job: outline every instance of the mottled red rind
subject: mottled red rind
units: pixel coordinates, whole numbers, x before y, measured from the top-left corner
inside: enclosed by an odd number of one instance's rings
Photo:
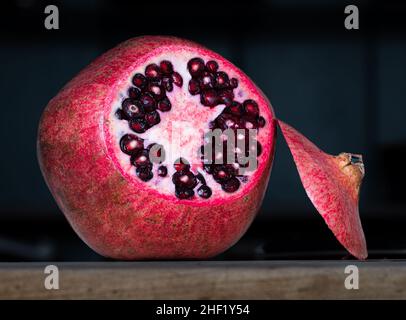
[[[351,166],[349,163],[344,169],[340,164],[340,159],[331,155],[325,153],[292,127],[279,120],[279,125],[290,149],[292,154],[305,190],[310,199],[329,227],[339,241],[351,254],[360,259],[366,259],[368,254],[364,235],[359,215],[358,207],[359,191],[361,180],[363,175],[357,166]]]
[[[141,183],[137,186],[130,182],[121,174],[112,158],[105,139],[106,105],[111,103],[113,94],[121,80],[130,75],[136,65],[145,62],[145,57],[156,49],[183,46],[206,52],[210,51],[192,42],[171,37],[154,37],[150,36],[132,39],[107,52],[92,63],[71,81],[50,101],[41,118],[38,135],[38,155],[40,166],[46,181],[57,203],[78,235],[92,248],[102,255],[118,259],[201,259],[211,257],[222,252],[231,246],[243,235],[255,216],[261,204],[268,181],[273,159],[276,127],[270,102],[252,82],[251,89],[267,109],[270,128],[269,143],[266,147],[264,161],[258,169],[260,173],[257,179],[247,191],[222,202],[207,202],[211,205],[195,205],[190,201],[168,201],[165,197],[151,196],[151,192]],[[211,53],[220,59],[217,54]]]

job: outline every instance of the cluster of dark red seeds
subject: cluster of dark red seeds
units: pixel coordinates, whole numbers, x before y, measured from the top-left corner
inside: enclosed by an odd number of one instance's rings
[[[160,116],[158,112],[167,112],[171,110],[171,103],[165,93],[173,91],[173,84],[181,88],[183,84],[183,80],[180,74],[174,70],[171,62],[166,60],[162,60],[159,65],[155,64],[149,64],[145,69],[144,75],[140,73],[135,74],[132,80],[133,86],[128,89],[128,96],[122,103],[121,107],[115,112],[119,119],[127,120],[131,129],[137,133],[143,133],[153,126],[160,122]],[[120,141],[120,147],[123,152],[131,156],[130,158],[131,164],[135,166],[136,170],[136,175],[143,181],[150,181],[153,177],[153,163],[150,158],[150,153],[152,146],[157,146],[157,144],[152,144],[144,149],[144,140],[133,134],[125,134]],[[163,177],[167,176],[168,172],[167,167],[160,165],[157,170],[158,176]],[[161,157],[161,153],[165,151],[161,145],[160,148],[155,148],[157,153],[157,157]]]
[[[160,159],[159,163],[164,160],[164,153],[163,146],[154,143],[149,145],[145,149],[144,144],[144,140],[137,136],[133,134],[125,134],[120,140],[120,150],[126,154],[130,155],[130,161],[132,165],[136,167],[136,175],[143,181],[150,181],[153,177],[152,168],[153,170],[153,162],[150,158],[151,149],[156,153],[154,159]],[[162,165],[158,167],[157,172],[158,176],[165,177],[167,174],[167,168]]]
[[[214,107],[220,104],[227,106],[223,111],[214,121],[209,124],[210,130],[219,129],[223,131],[227,129],[233,129],[237,144],[237,129],[245,129],[245,157],[251,151],[249,147],[249,138],[248,129],[260,129],[265,126],[265,119],[259,113],[258,105],[254,100],[248,99],[241,103],[234,101],[234,95],[233,90],[238,87],[238,80],[234,78],[229,79],[228,75],[224,72],[220,71],[217,62],[211,60],[206,63],[200,58],[193,58],[188,63],[188,70],[192,77],[188,85],[189,92],[193,95],[200,94],[200,101],[205,106]],[[215,164],[214,153],[215,146],[214,142],[209,142],[209,147],[207,144],[201,147],[203,155],[203,148],[212,148],[212,156],[211,163],[206,163],[208,159],[202,156],[203,166],[206,172],[213,175],[216,182],[220,183],[223,190],[227,192],[235,192],[240,186],[240,181],[246,182],[246,177],[240,174],[239,168],[247,167],[248,163],[243,165],[238,162],[239,153],[235,152],[235,164],[226,164],[226,156],[222,164]],[[259,156],[263,148],[258,141],[256,146],[257,156]],[[226,142],[224,142],[223,150],[223,154],[226,154]]]
[[[233,89],[237,88],[238,84],[238,80],[234,78],[230,79],[226,73],[218,70],[219,67],[216,61],[212,60],[209,61],[205,64],[201,58],[194,58],[189,61],[187,66],[192,78],[189,82],[188,87],[189,92],[193,95],[200,94],[200,101],[204,106],[213,107],[220,104],[231,105],[234,98]]]
[[[176,196],[180,199],[189,199],[193,197],[195,193],[193,189],[200,183],[200,187],[196,190],[198,195],[203,198],[209,198],[212,194],[211,188],[207,186],[203,175],[199,173],[196,175],[191,172],[189,163],[183,158],[179,158],[179,159],[175,161],[174,167],[176,171],[172,176],[172,180],[175,186],[175,192]]]
[[[170,61],[162,60],[159,65],[155,64],[149,64],[145,69],[145,75],[139,73],[135,74],[132,80],[134,87],[130,87],[128,91],[128,97],[122,103],[122,107],[116,111],[117,118],[127,120],[131,129],[137,133],[143,133],[151,127],[160,123],[160,116],[158,111],[165,112],[171,110],[171,103],[165,92],[171,92],[174,85],[181,87],[183,83],[183,79],[179,73],[173,70],[173,66]]]
[[[237,129],[245,129],[245,157],[254,150],[250,150],[248,129],[254,129],[258,130],[265,126],[265,119],[260,115],[257,103],[253,100],[249,99],[241,103],[234,100],[234,91],[238,86],[238,80],[234,78],[229,79],[227,73],[220,71],[216,61],[211,60],[206,63],[200,58],[194,58],[189,61],[187,66],[192,78],[189,82],[188,89],[192,95],[200,94],[200,101],[204,106],[213,107],[221,104],[226,106],[222,113],[213,121],[209,125],[210,129],[219,129],[223,131],[227,129],[233,129],[235,138],[235,143],[237,147]],[[137,133],[142,133],[160,122],[160,116],[158,112],[166,112],[171,110],[171,104],[165,92],[171,92],[174,85],[181,87],[183,83],[181,75],[174,70],[171,62],[164,60],[158,64],[149,64],[145,69],[145,74],[137,73],[132,80],[133,85],[128,92],[128,96],[122,103],[122,107],[115,112],[119,119],[127,120],[131,129]],[[207,163],[208,158],[202,155],[203,168],[207,173],[212,175],[215,181],[220,184],[225,192],[234,192],[239,189],[241,182],[247,182],[247,176],[241,174],[241,168],[247,168],[248,164],[241,164],[239,157],[242,151],[237,148],[234,154],[235,162],[231,164],[226,164],[226,156],[219,164],[215,148],[215,142],[213,140],[201,146],[203,155],[205,148],[211,148],[212,152],[211,163]],[[176,171],[172,176],[176,196],[181,199],[192,199],[195,193],[194,189],[199,186],[196,191],[199,196],[206,199],[212,196],[212,191],[201,173],[195,174],[191,172],[189,163],[185,159],[179,158],[174,165]],[[153,162],[150,158],[150,152],[155,143],[144,148],[144,140],[133,134],[125,134],[120,141],[120,147],[122,151],[130,156],[131,164],[135,166],[137,176],[143,181],[150,181],[153,177]],[[168,168],[161,164],[157,169],[157,176],[164,177],[168,176]],[[162,162],[164,158],[161,153],[165,151],[160,147],[152,149],[157,152],[156,156],[161,159],[158,164]],[[258,157],[262,150],[261,144],[257,141],[255,150]],[[224,156],[227,151],[227,141],[224,140],[222,148]]]

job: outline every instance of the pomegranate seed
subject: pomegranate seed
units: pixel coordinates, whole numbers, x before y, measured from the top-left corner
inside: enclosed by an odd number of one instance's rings
[[[134,154],[143,149],[144,145],[143,144],[143,139],[140,138],[135,135],[131,134],[125,134],[120,140],[120,148],[122,152],[127,154],[130,155]]]
[[[242,105],[239,102],[233,101],[231,105],[226,110],[226,112],[236,116],[240,116],[242,115],[244,110]]]
[[[236,78],[232,78],[231,80],[230,78],[230,87],[234,89],[238,87],[238,80]]]
[[[168,172],[167,167],[165,166],[160,166],[158,169],[158,176],[162,177],[166,177]]]
[[[149,126],[151,127],[159,123],[160,123],[160,117],[158,112],[157,111],[153,111],[149,113],[148,112],[145,116],[145,119]]]
[[[230,90],[225,90],[219,93],[219,103],[221,103],[227,106],[229,106],[233,103],[234,95],[232,91]]]
[[[213,174],[213,177],[217,182],[221,183],[225,181],[230,179],[231,177],[231,176],[228,171],[227,171],[225,167],[221,166],[216,168]]]
[[[206,185],[206,181],[202,174],[199,172],[196,176],[197,180],[203,185]]]
[[[226,120],[223,116],[225,115],[223,114],[222,114],[216,118],[215,121],[215,127],[213,128],[218,128],[222,130],[226,130],[227,129]]]
[[[194,191],[191,189],[184,188],[180,187],[176,187],[178,188],[175,188],[175,195],[180,199],[189,199],[193,197],[194,195]]]
[[[162,80],[162,85],[165,89],[166,91],[171,92],[173,89],[173,82],[172,78],[164,77]]]
[[[189,84],[188,88],[189,92],[193,95],[195,95],[201,92],[200,91],[199,81],[195,80],[196,79],[192,79],[189,82]]]
[[[160,62],[160,71],[165,74],[171,74],[173,71],[173,66],[171,62],[166,60],[164,60]]]
[[[145,167],[152,168],[152,164],[149,159],[149,151],[145,149],[143,149],[143,150],[139,152],[132,156],[131,160],[130,160],[133,165],[137,167]]]
[[[199,196],[205,199],[209,198],[212,194],[212,190],[206,185],[202,185],[199,189],[198,187],[197,193]]]
[[[187,182],[188,187],[192,189],[195,188],[198,182],[196,178],[193,174],[194,173],[189,173],[191,174],[187,177],[189,178]]]
[[[204,62],[201,58],[194,58],[189,61],[187,66],[190,74],[193,76],[191,77],[197,77],[201,75],[204,70],[205,67]]]
[[[204,72],[201,79],[200,80],[200,88],[203,89],[208,89],[212,88],[214,83],[214,79],[212,75],[210,73],[206,72]]]
[[[207,71],[212,72],[210,73],[215,73],[218,69],[218,65],[216,61],[212,60],[211,60],[206,63],[206,67]]]
[[[221,184],[222,189],[226,192],[230,193],[234,192],[238,190],[240,186],[240,181],[235,177],[233,177]]]
[[[262,117],[259,117],[258,121],[258,125],[261,129],[262,128],[265,126],[266,122],[264,118],[265,117],[260,116]]]
[[[252,122],[250,121],[246,121],[244,126],[242,127],[245,127],[247,129],[256,129],[256,125]]]
[[[193,189],[197,184],[197,180],[192,172],[188,171],[190,172],[175,172],[172,177],[172,180],[176,187],[183,187]]]
[[[152,179],[153,177],[152,170],[147,167],[137,167],[136,169],[136,173],[139,178],[143,181],[146,182]]]
[[[218,88],[225,88],[229,86],[229,80],[228,75],[224,72],[217,72],[215,75],[215,86]]]
[[[254,100],[248,99],[250,100],[245,100],[243,103],[245,113],[250,117],[257,117],[259,113],[259,109],[257,104]]]
[[[130,120],[129,125],[132,130],[137,133],[144,133],[148,128],[148,126],[145,120],[141,118],[136,118],[132,120]]]
[[[154,111],[156,108],[156,104],[155,100],[152,95],[148,93],[145,93],[141,95],[140,100],[139,100],[145,111],[148,112]]]
[[[234,128],[238,122],[238,118],[230,114],[225,113],[221,113],[216,119],[216,121],[217,127],[218,127],[223,130],[225,130],[229,128]]]
[[[166,97],[165,97],[160,101],[158,103],[158,109],[163,112],[167,112],[167,111],[171,110],[171,105],[170,100]]]
[[[180,178],[184,175],[183,174],[182,172],[175,172],[172,177],[172,181],[175,185],[176,186],[182,186],[182,182]]]
[[[224,166],[225,170],[230,176],[234,176],[238,174],[238,171],[239,167],[238,163],[235,163],[231,164],[227,164]]]
[[[160,77],[160,69],[158,65],[154,64],[149,64],[145,69],[145,76],[148,78],[152,79],[156,79]]]
[[[147,82],[145,76],[140,73],[136,73],[138,74],[135,74],[132,80],[132,83],[137,87],[141,89],[142,89],[146,86]]]
[[[131,87],[128,91],[129,98],[133,99],[137,99],[139,98],[141,93],[140,90],[134,87]]]
[[[122,104],[122,109],[124,116],[128,119],[139,117],[141,117],[144,115],[144,111],[142,107],[138,101],[134,101],[130,99],[125,99]]]
[[[135,102],[133,99],[127,98],[125,99],[124,99],[121,105],[123,107],[127,106],[128,105],[134,104]]]
[[[178,72],[174,72],[172,75],[173,82],[176,86],[181,87],[182,87],[183,84],[183,80],[181,76]]]
[[[185,158],[180,158],[175,161],[174,166],[175,170],[179,172],[184,171],[189,171],[190,169],[190,165],[187,160],[183,159]]]
[[[201,98],[200,100],[203,105],[206,106],[212,107],[216,105],[218,101],[217,91],[216,93],[216,91],[212,89],[208,89],[201,94]]]
[[[162,88],[159,84],[153,83],[149,83],[148,86],[148,90],[155,99],[158,100],[162,99],[165,95],[165,91],[163,87]]]
[[[115,113],[115,116],[120,120],[126,119],[126,118],[122,110],[121,109],[117,109]]]

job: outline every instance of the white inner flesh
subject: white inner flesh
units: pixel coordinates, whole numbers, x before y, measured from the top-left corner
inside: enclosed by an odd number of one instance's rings
[[[186,51],[181,55],[173,56],[169,54],[163,54],[134,71],[127,81],[112,107],[110,117],[110,131],[117,142],[116,155],[121,166],[126,173],[137,179],[134,166],[130,164],[130,156],[123,153],[119,147],[120,138],[127,133],[135,134],[145,140],[144,147],[152,143],[157,143],[163,145],[166,156],[165,161],[161,164],[154,163],[152,171],[154,176],[150,181],[142,182],[164,194],[175,195],[175,186],[172,181],[172,176],[175,171],[173,164],[180,157],[185,158],[191,165],[191,171],[195,174],[202,173],[206,180],[207,184],[213,191],[212,197],[225,193],[211,175],[207,174],[203,169],[200,157],[200,147],[203,143],[203,134],[208,131],[208,124],[222,112],[225,106],[221,105],[211,108],[203,106],[200,102],[200,95],[192,96],[188,90],[188,84],[191,76],[187,68],[188,61],[197,56]],[[183,83],[181,89],[175,85],[172,92],[165,92],[173,108],[167,112],[159,111],[161,122],[141,134],[133,132],[129,127],[128,120],[118,120],[115,115],[116,110],[121,107],[122,101],[128,97],[127,91],[132,85],[131,81],[134,74],[139,73],[144,74],[146,66],[151,63],[159,64],[163,59],[171,62],[175,71],[182,75]],[[235,100],[241,102],[249,98],[239,86],[234,90]],[[168,172],[167,177],[158,177],[157,168],[161,165],[167,166]],[[227,72],[230,79],[237,76],[231,72]],[[211,59],[204,56],[199,56],[206,62]],[[219,61],[219,71],[223,70],[221,63]],[[197,198],[199,198],[196,193],[199,185],[194,189]],[[237,192],[241,189],[244,183],[242,182]],[[249,177],[251,172],[245,173]],[[170,119],[178,119],[173,121]]]

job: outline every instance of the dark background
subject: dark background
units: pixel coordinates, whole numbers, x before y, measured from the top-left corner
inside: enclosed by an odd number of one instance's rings
[[[325,151],[335,154],[344,151],[364,154],[366,173],[360,201],[361,216],[372,258],[402,258],[406,252],[405,215],[406,201],[404,195],[406,140],[406,58],[406,6],[394,1],[253,0],[240,2],[207,0],[203,1],[61,1],[19,0],[2,2],[0,13],[0,75],[1,113],[0,134],[2,146],[0,196],[0,260],[96,260],[103,259],[85,246],[73,232],[54,202],[43,180],[36,160],[36,132],[41,112],[47,103],[68,80],[100,54],[131,37],[147,34],[165,34],[183,37],[199,42],[223,55],[244,70],[262,89],[270,99],[278,116],[298,129]],[[306,196],[284,140],[279,135],[276,158],[265,200],[260,215],[247,234],[238,244],[216,259],[321,258],[348,258]],[[356,4],[360,11],[360,30],[344,29],[344,7],[349,4]],[[44,8],[50,4],[58,5],[60,17],[60,30],[44,29]]]

